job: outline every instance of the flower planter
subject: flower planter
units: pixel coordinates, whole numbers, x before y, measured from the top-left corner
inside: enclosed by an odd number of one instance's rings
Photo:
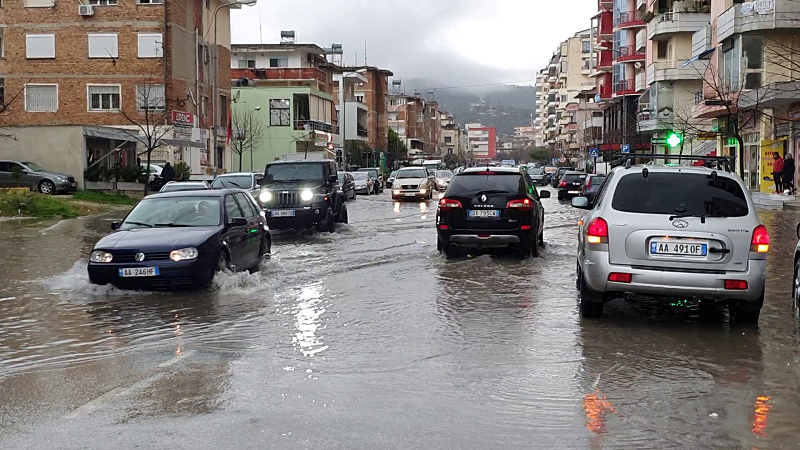
[[[132,182],[116,182],[116,189],[120,191],[144,191],[144,184],[140,183]]]
[[[90,190],[110,191],[114,189],[114,183],[107,181],[86,181],[85,185],[85,189]]]

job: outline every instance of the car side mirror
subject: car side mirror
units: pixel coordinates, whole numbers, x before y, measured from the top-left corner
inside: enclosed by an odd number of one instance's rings
[[[120,228],[121,224],[121,221],[113,221],[111,224],[111,228],[112,230],[116,230]]]
[[[580,209],[590,209],[590,205],[589,201],[587,197],[580,196],[578,197],[574,197],[571,202],[571,206]]]
[[[551,196],[551,195],[550,191],[544,190],[540,192],[539,193],[539,197],[542,198],[550,198]]]
[[[233,227],[238,227],[245,226],[248,224],[248,220],[246,218],[242,217],[234,217],[229,221],[229,225]]]

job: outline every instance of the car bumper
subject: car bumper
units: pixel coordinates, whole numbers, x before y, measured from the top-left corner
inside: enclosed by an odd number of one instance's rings
[[[77,190],[77,182],[71,182],[67,181],[69,182],[58,182],[55,184],[55,188],[56,192],[71,192]]]
[[[322,206],[317,207],[297,208],[266,209],[265,214],[267,218],[269,228],[278,230],[293,229],[301,229],[310,228],[317,224],[323,217],[325,212]],[[272,217],[273,211],[294,211],[294,216],[286,217]]]
[[[427,198],[430,194],[427,190],[423,193],[418,189],[416,190],[392,190],[392,196],[393,200],[414,200],[423,199]]]
[[[105,264],[89,263],[88,272],[91,283],[96,284],[110,284],[122,289],[139,290],[161,290],[201,288],[206,287],[213,279],[216,267],[216,261],[196,261],[174,262],[167,259],[147,262],[115,263]],[[159,275],[151,277],[120,277],[120,268],[158,267]]]
[[[766,260],[750,260],[746,271],[740,272],[708,273],[676,272],[650,269],[634,268],[630,266],[609,264],[607,252],[587,250],[581,263],[584,280],[591,289],[601,292],[624,292],[654,295],[681,295],[695,297],[718,298],[754,301],[760,298],[763,293],[766,280]],[[748,286],[747,290],[730,290],[724,288],[725,280],[745,280]],[[608,282],[609,273],[621,273],[631,273],[632,283]]]
[[[488,249],[515,247],[528,243],[530,239],[530,231],[518,230],[504,230],[473,232],[465,230],[460,230],[438,231],[440,240],[446,245],[461,248]]]
[[[560,189],[558,192],[558,198],[560,199],[564,199],[576,197],[582,195],[579,189],[568,190],[564,189]]]
[[[370,192],[371,188],[368,186],[359,186],[355,188],[355,192],[359,194],[367,194]]]

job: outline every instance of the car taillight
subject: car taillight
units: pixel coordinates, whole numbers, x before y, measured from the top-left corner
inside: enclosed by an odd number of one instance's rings
[[[769,249],[770,240],[769,235],[767,228],[763,225],[759,225],[754,229],[751,242],[751,247],[750,251],[761,253],[767,253]]]
[[[612,282],[627,283],[631,283],[632,279],[632,274],[628,273],[610,273],[608,277],[608,281]]]
[[[565,181],[561,181],[559,184],[559,187],[564,187],[566,186],[566,182]]]
[[[507,203],[506,208],[508,209],[527,210],[531,210],[533,207],[531,200],[527,198],[519,200],[512,200]]]
[[[443,198],[442,198],[439,203],[439,208],[442,209],[453,209],[462,208],[462,205],[460,201],[451,199]]]
[[[594,244],[608,243],[608,224],[604,219],[600,218],[595,218],[588,226],[586,231],[587,235],[587,242]]]
[[[743,280],[733,280],[727,279],[729,280],[724,280],[724,285],[726,290],[747,290],[748,286],[747,281]]]

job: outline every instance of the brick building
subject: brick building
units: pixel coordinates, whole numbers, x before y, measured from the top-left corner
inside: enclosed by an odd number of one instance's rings
[[[372,66],[363,66],[359,67],[342,67],[343,74],[348,78],[357,73],[357,79],[352,88],[352,96],[346,101],[360,104],[366,109],[363,126],[362,135],[357,134],[371,150],[384,151],[388,148],[388,108],[387,104],[388,92],[388,78],[394,74],[390,71]],[[339,85],[335,85],[334,90],[334,96],[339,98]],[[353,134],[348,132],[348,141]]]
[[[439,155],[439,143],[441,131],[441,120],[437,102],[423,100],[420,95],[390,94],[388,98],[388,124],[399,136],[402,141],[406,143],[409,151],[409,156],[432,156]]]
[[[166,2],[159,0],[88,0],[82,5],[55,0],[25,0],[18,3],[6,3],[0,12],[4,58],[0,60],[3,101],[8,103],[0,122],[17,140],[0,143],[2,157],[23,158],[75,175],[80,181],[90,161],[102,160],[100,165],[133,165],[143,149],[136,136],[144,134],[138,126],[154,120],[166,132],[163,147],[153,154],[154,159],[189,163],[194,174],[209,176],[216,169],[229,167],[230,154],[225,150],[227,114],[230,100],[230,42],[229,7],[221,7],[216,15],[218,42],[214,45],[214,13],[220,2],[181,0]],[[209,152],[212,123],[212,81],[215,50],[217,55],[218,117],[220,147],[214,152]],[[174,116],[180,119],[172,130]]]

